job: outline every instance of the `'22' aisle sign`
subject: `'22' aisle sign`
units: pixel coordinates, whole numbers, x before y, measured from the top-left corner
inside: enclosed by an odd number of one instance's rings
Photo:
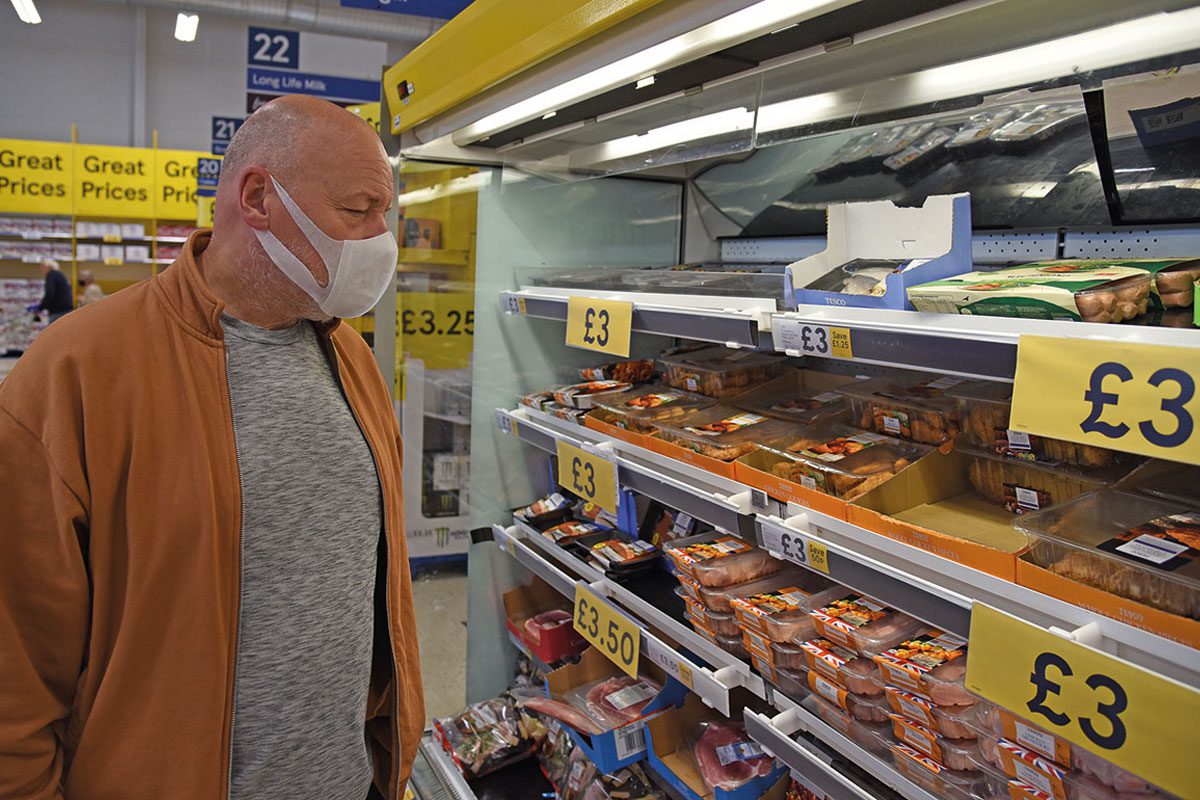
[[[1177,461],[1200,465],[1200,348],[1124,343],[1023,335],[1019,342],[1011,421],[1012,430]]]

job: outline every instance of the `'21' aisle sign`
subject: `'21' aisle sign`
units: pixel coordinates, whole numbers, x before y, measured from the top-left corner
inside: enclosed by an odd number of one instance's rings
[[[1010,426],[1014,431],[1200,465],[1200,386],[1200,348],[1033,336],[1020,337]]]

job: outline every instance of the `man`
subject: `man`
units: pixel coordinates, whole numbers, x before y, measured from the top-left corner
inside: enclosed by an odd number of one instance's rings
[[[84,289],[78,301],[79,308],[80,307],[97,302],[106,296],[102,290],[95,281],[94,274],[89,270],[81,270],[78,274],[78,285]]]
[[[336,317],[361,314],[393,284],[397,246],[383,219],[394,195],[390,166],[376,134],[361,119],[321,100],[285,96],[251,115],[230,144],[217,192],[213,230],[194,233],[170,269],[78,312],[43,334],[0,387],[0,649],[0,798],[88,800],[362,800],[368,796],[400,800],[425,718],[402,511],[400,434],[387,390],[366,343]]]
[[[73,309],[70,283],[60,269],[58,262],[52,259],[43,259],[40,264],[40,270],[44,280],[44,289],[41,301],[30,309],[35,313],[46,313],[48,318],[48,324],[56,321]]]

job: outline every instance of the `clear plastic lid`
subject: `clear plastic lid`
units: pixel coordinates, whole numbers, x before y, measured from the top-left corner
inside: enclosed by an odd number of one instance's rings
[[[964,446],[956,448],[971,458],[968,468],[968,477],[977,494],[987,500],[1004,506],[1008,510],[1021,515],[1069,500],[1081,494],[1106,488],[1129,472],[1130,467],[1119,465],[1105,468],[1089,469],[1062,464],[1049,464],[1006,457],[990,452]]]
[[[992,800],[1009,797],[1009,782],[1007,777],[989,765],[985,764],[974,770],[954,770],[907,744],[900,742],[893,745],[891,749],[895,766],[902,774],[923,788],[947,800]]]
[[[950,698],[961,698],[964,705],[973,704],[975,697],[962,688],[967,654],[967,639],[932,628],[924,628],[911,637],[874,656],[874,661],[884,681],[910,691],[932,697],[933,687],[937,687],[938,693]],[[962,689],[956,694],[952,688],[955,684]]]
[[[993,132],[1014,118],[1018,112],[1018,108],[1008,107],[981,112],[971,116],[948,143],[947,147],[953,148],[970,146],[987,141]]]
[[[892,685],[885,685],[885,696],[889,705],[895,713],[906,717],[948,738],[969,740],[976,738],[980,730],[986,729],[986,718],[993,705],[980,699],[972,705],[937,706],[927,697],[909,692]]]
[[[811,612],[821,636],[860,654],[870,656],[888,649],[914,633],[921,627],[921,623],[907,615],[889,608],[870,597],[848,590],[842,596]]]
[[[743,628],[760,633],[769,641],[796,643],[812,637],[815,632],[815,622],[808,612],[833,598],[833,593],[841,591],[840,587],[834,586],[810,572],[792,573],[784,577],[798,579],[782,581],[777,575],[773,581],[776,585],[733,599],[732,606]]]
[[[720,637],[741,637],[741,630],[733,613],[723,613],[709,609],[705,609],[708,627]]]
[[[664,375],[664,381],[670,386],[719,398],[728,397],[765,382],[779,375],[785,367],[785,361],[781,358],[749,350],[734,350],[719,346],[659,358],[659,363]]]
[[[1200,620],[1200,509],[1191,504],[1157,499],[1129,492],[1109,491],[1088,494],[1044,511],[1019,517],[1013,524],[1039,540],[1027,558],[1051,572],[1098,589],[1178,615]]]
[[[889,716],[893,726],[893,735],[897,741],[905,743],[926,755],[933,758],[947,768],[958,771],[978,771],[984,769],[986,763],[975,740],[958,740],[945,737],[933,730],[905,716],[893,713]]]
[[[757,594],[795,587],[801,591],[810,592],[825,588],[829,583],[807,570],[787,566],[779,572],[770,576],[724,587],[701,587],[699,593],[701,601],[711,609],[724,612],[735,611],[734,602],[737,598],[745,598]]]
[[[701,290],[728,289],[741,284],[736,281],[737,276],[716,272],[708,272],[688,270],[654,269],[644,269],[625,272],[621,277],[621,282],[632,289],[643,291],[658,291],[670,293],[687,293],[687,290]]]
[[[862,695],[870,696],[883,695],[883,686],[874,663],[869,657],[861,656],[824,638],[814,638],[799,644],[805,662],[809,669],[841,683],[851,692]]]
[[[689,545],[681,549],[672,549],[673,557],[679,569],[689,575],[703,587],[723,587],[745,582],[777,573],[784,568],[784,563],[771,557],[767,552],[756,547],[737,537],[725,535],[710,541]]]
[[[719,404],[708,408],[695,411],[679,420],[659,423],[660,429],[656,435],[663,440],[712,458],[724,461],[732,461],[756,448],[759,442],[784,436],[797,427],[793,424],[743,411],[723,404]]]
[[[631,678],[625,674],[596,680],[568,690],[562,699],[586,713],[607,730],[632,722],[643,716],[646,707],[663,688],[655,681],[646,677]]]
[[[657,422],[681,417],[692,411],[714,405],[716,401],[712,398],[678,389],[662,384],[655,384],[649,386],[639,387],[617,394],[609,394],[596,399],[595,406],[619,417],[632,419],[641,422]]]
[[[750,654],[744,643],[740,633],[737,635],[724,636],[718,634],[715,639],[716,643],[724,650],[732,655],[745,660],[750,659]]]
[[[787,369],[781,376],[761,386],[738,395],[731,400],[732,404],[744,410],[805,425],[843,419],[848,411],[844,397],[834,390],[854,381],[851,377],[801,369]]]
[[[796,645],[789,642],[770,642],[770,648],[773,663],[779,668],[795,671],[809,671],[803,651]]]
[[[1200,466],[1175,464],[1172,471],[1138,483],[1135,487],[1138,491],[1171,501],[1189,504],[1193,507],[1200,507]]]
[[[632,388],[631,384],[619,381],[609,380],[599,380],[580,383],[555,389],[553,393],[554,400],[559,404],[565,406],[584,409],[593,407],[601,399],[614,396],[625,392]]]
[[[774,474],[811,489],[845,499],[854,499],[884,482],[930,451],[928,447],[875,433],[860,430],[836,423],[802,429],[761,446],[784,460],[771,469]]]
[[[865,429],[926,444],[938,445],[952,438],[958,431],[957,411],[953,400],[948,394],[949,390],[965,381],[965,379],[922,373],[907,372],[853,383],[837,390],[848,398],[852,423]]]

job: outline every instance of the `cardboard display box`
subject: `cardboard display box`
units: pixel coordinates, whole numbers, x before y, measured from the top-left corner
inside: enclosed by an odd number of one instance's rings
[[[518,587],[503,595],[507,626],[510,632],[521,640],[539,660],[547,664],[578,654],[588,647],[586,640],[571,626],[564,626],[548,636],[543,636],[540,642],[535,642],[525,635],[524,622],[542,612],[558,609],[573,613],[566,599],[552,587],[541,579],[535,576],[531,584]]]
[[[584,425],[589,428],[642,448],[649,449],[648,435],[619,427],[612,422],[614,415],[602,409],[594,409],[584,417]]]
[[[968,272],[973,268],[970,194],[931,195],[920,208],[903,208],[887,200],[831,205],[827,213],[827,249],[793,264],[787,268],[787,297],[794,297],[796,303],[849,307],[911,309],[907,296],[908,287]],[[920,261],[919,265],[887,276],[883,296],[859,295],[805,288],[835,269],[856,259]]]
[[[848,514],[848,504],[841,499],[781,478],[772,473],[772,466],[786,459],[765,450],[754,450],[734,462],[734,480],[765,492],[770,498],[783,502],[795,503],[845,521]]]
[[[640,659],[638,672],[663,686],[658,695],[647,704],[642,718],[601,734],[589,736],[565,726],[572,740],[602,772],[606,774],[646,758],[647,752],[646,725],[663,710],[680,704],[688,694],[687,687],[668,676],[648,659]],[[546,678],[546,694],[555,700],[563,700],[566,694],[575,688],[608,678],[624,676],[623,672],[599,651],[589,646],[577,664],[569,664],[552,671]]]
[[[978,498],[968,480],[968,458],[961,454],[934,451],[882,485],[868,492],[847,507],[847,521],[866,529],[1007,580],[1016,581],[1017,557],[1028,549],[1029,539],[1011,526],[1012,515],[1001,507]]]
[[[735,479],[735,473],[734,462],[728,462],[706,456],[681,446],[663,440],[656,435],[652,435],[647,438],[647,443],[651,451],[699,468],[731,480]]]

